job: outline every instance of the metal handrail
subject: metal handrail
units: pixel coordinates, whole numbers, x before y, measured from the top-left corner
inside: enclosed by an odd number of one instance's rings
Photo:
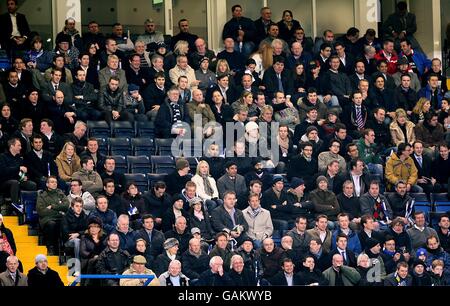
[[[69,285],[72,286],[76,286],[81,280],[82,279],[146,279],[145,283],[143,285],[144,287],[149,285],[148,284],[156,277],[153,275],[120,275],[100,274],[81,274]]]

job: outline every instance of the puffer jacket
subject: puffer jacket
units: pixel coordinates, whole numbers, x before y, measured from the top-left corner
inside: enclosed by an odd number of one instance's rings
[[[389,185],[392,186],[396,184],[398,180],[404,180],[408,184],[414,185],[418,178],[418,172],[413,160],[411,157],[409,157],[403,161],[398,157],[394,152],[386,163],[385,172],[386,181],[387,180]]]

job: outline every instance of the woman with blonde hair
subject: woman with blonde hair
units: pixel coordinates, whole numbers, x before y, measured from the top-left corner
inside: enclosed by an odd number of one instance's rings
[[[58,168],[58,174],[60,178],[66,182],[69,182],[72,178],[73,174],[81,169],[80,159],[76,153],[75,149],[75,145],[71,142],[66,142],[63,148],[58,156],[57,156],[55,161]]]
[[[415,124],[409,120],[408,121],[407,115],[405,110],[400,108],[395,111],[395,117],[390,126],[390,130],[392,141],[396,147],[401,143],[407,143],[412,145],[416,140],[415,134],[414,130]]]
[[[273,65],[273,49],[271,45],[269,44],[261,44],[259,47],[258,51],[254,53],[249,57],[253,59],[254,59],[256,63],[256,67],[255,70],[258,74],[260,79],[262,79],[264,75],[264,72],[268,69]]]
[[[176,57],[179,55],[187,55],[189,51],[189,45],[187,41],[181,40],[177,42],[174,47],[174,51],[173,52]]]
[[[417,102],[412,111],[411,118],[412,121],[416,124],[420,122],[424,122],[425,116],[430,110],[431,106],[431,102],[427,99],[422,97]]]
[[[212,210],[223,203],[219,198],[219,194],[215,179],[210,175],[208,162],[202,160],[197,164],[196,174],[192,177],[191,181],[195,183],[197,187],[197,194],[202,201],[206,204],[206,207],[211,214]]]

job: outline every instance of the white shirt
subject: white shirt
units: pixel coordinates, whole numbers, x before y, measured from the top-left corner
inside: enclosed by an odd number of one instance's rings
[[[288,286],[293,286],[293,275],[290,275],[286,273],[284,273],[287,283]]]
[[[173,285],[174,286],[180,286],[180,277],[179,275],[175,277],[171,276],[170,277],[171,282]]]
[[[360,179],[360,175],[356,175],[352,174],[352,179],[355,191],[356,196],[359,197],[361,196],[361,188]]]
[[[16,36],[20,37],[22,36],[18,29],[17,23],[17,19],[15,14],[10,14],[10,16],[12,24],[12,29],[11,36]]]
[[[324,232],[319,231],[319,236],[322,242],[325,240],[327,233],[326,231]]]

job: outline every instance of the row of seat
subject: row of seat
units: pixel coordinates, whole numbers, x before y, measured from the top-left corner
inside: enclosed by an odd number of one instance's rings
[[[137,121],[133,123],[126,121],[113,121],[110,126],[106,121],[87,121],[88,136],[93,137],[105,138],[114,137],[125,137],[129,138],[138,137],[147,137],[154,138],[155,133],[155,128],[153,123],[149,121]]]
[[[450,211],[450,200],[447,193],[431,193],[429,196],[425,193],[409,193],[410,196],[414,198],[415,202],[414,203],[416,211],[423,211],[426,213],[434,212],[437,213],[444,213]],[[390,192],[385,192],[384,195],[387,196],[394,193]]]
[[[134,156],[129,155],[125,156],[121,155],[112,155],[115,161],[116,165],[116,171],[120,173],[133,173],[131,174],[140,173],[169,174],[175,170],[175,158],[171,156],[166,156],[150,155],[150,157],[146,155],[142,155]],[[192,173],[195,173],[198,162],[198,159],[194,157],[187,157],[185,158],[189,163]]]

